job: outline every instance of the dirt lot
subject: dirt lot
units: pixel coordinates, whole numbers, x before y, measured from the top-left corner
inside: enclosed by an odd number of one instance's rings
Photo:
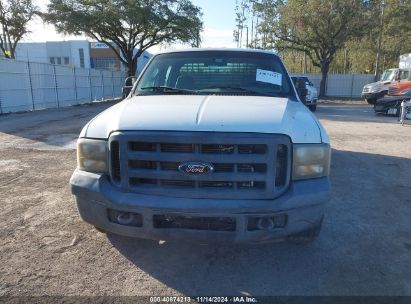
[[[254,295],[411,295],[411,173],[411,126],[400,126],[394,117],[375,116],[371,107],[355,103],[339,105],[335,100],[319,106],[317,114],[330,135],[333,149],[332,172],[332,199],[326,207],[326,217],[321,236],[314,242],[304,246],[284,243],[244,247],[232,247],[200,246],[182,243],[165,243],[114,236],[107,237],[81,221],[77,213],[68,185],[69,178],[76,165],[74,148],[75,138],[87,121],[110,104],[103,104],[4,116],[0,116],[0,295]]]

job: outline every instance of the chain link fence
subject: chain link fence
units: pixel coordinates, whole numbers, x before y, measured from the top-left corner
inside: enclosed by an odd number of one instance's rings
[[[0,113],[27,111],[68,106],[89,103],[93,101],[117,98],[122,96],[122,84],[125,76],[122,72],[118,72],[70,67],[40,63],[0,59]]]

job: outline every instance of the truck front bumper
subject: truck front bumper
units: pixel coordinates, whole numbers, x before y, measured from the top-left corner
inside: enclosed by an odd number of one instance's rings
[[[309,97],[311,98],[307,98],[306,101],[306,105],[316,105],[318,101],[318,97]]]
[[[371,92],[365,93],[363,91],[361,96],[363,99],[370,100],[376,100],[381,98],[384,97],[385,94],[384,93],[386,92],[382,91],[384,92],[380,92],[370,93]]]
[[[309,230],[321,222],[323,215],[325,202],[329,200],[330,183],[328,178],[323,178],[291,182],[288,191],[276,199],[268,200],[262,199],[254,200],[201,199],[166,197],[168,196],[152,196],[133,193],[121,192],[117,187],[113,186],[105,175],[96,174],[77,170],[73,174],[70,181],[72,192],[75,196],[78,210],[82,219],[86,222],[112,233],[126,236],[168,241],[173,240],[193,241],[200,243],[222,242],[245,243],[256,243],[283,240],[288,236]],[[200,229],[187,228],[158,226],[156,218],[171,218],[197,219],[212,218],[217,220],[231,218],[233,230],[227,231],[216,231],[220,229],[204,229],[204,225],[200,225]],[[112,211],[135,213],[141,216],[141,227],[123,225],[113,222],[108,214]],[[283,227],[264,229],[250,229],[250,222],[257,218],[264,217],[286,217]],[[218,222],[216,227],[222,227]]]

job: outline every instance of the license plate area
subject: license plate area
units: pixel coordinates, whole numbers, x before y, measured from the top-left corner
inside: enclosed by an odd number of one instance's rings
[[[153,224],[154,228],[167,229],[173,228],[176,229],[202,230],[213,231],[235,231],[236,227],[236,222],[235,218],[225,217],[200,217],[192,216],[170,215],[153,215]]]

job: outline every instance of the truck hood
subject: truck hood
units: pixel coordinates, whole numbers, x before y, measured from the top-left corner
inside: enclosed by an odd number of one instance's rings
[[[314,115],[301,103],[284,98],[245,96],[159,95],[153,96],[135,96],[127,99],[102,112],[88,123],[79,137],[100,138],[108,138],[110,134],[115,131],[143,130],[180,131],[240,132],[273,133],[285,134],[290,136],[294,143],[313,143],[328,142],[327,136],[318,122]]]
[[[377,88],[381,88],[381,89],[385,87],[387,87],[393,82],[389,81],[380,81],[376,82],[370,83],[364,86],[364,88],[371,88],[369,89]]]

